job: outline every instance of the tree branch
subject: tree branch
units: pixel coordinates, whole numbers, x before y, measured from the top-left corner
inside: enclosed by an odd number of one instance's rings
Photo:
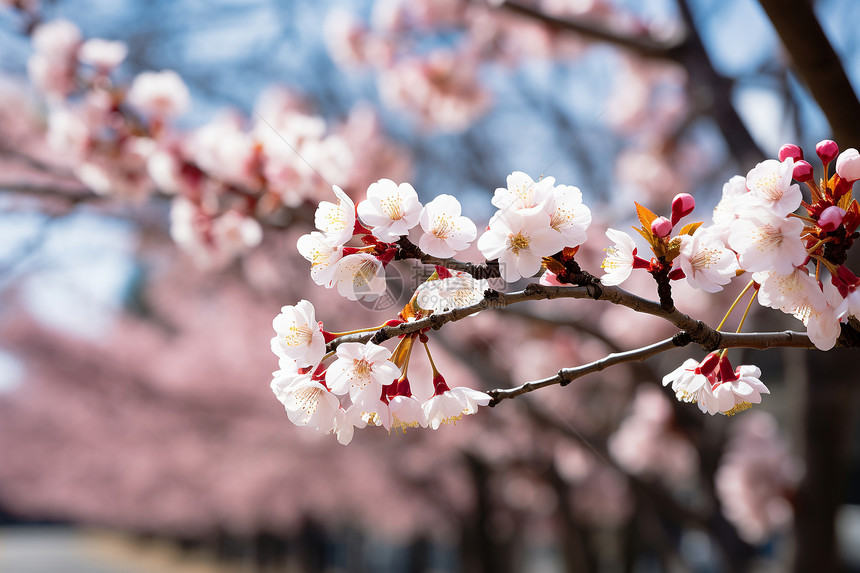
[[[417,246],[404,235],[397,243],[398,250],[395,258],[398,260],[415,259],[427,264],[438,266],[442,266],[452,270],[466,272],[478,279],[496,278],[501,276],[498,261],[489,262],[483,265],[478,265],[453,259],[444,259],[426,254]]]
[[[680,42],[660,42],[645,36],[636,36],[621,34],[609,28],[598,24],[554,17],[534,8],[518,2],[506,1],[499,6],[512,13],[538,21],[556,30],[562,30],[575,33],[589,39],[613,44],[625,48],[643,57],[667,59],[673,49],[677,48]]]
[[[812,4],[806,1],[760,0],[761,5],[769,17],[791,58],[797,72],[828,119],[835,139],[846,147],[860,143],[860,102],[848,78],[837,54],[815,15]]]

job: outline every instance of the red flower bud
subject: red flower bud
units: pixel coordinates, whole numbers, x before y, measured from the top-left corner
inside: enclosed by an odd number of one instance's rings
[[[800,160],[794,164],[793,171],[793,178],[799,182],[806,182],[812,180],[813,176],[813,168],[806,160]]]
[[[783,161],[787,158],[792,158],[796,162],[803,159],[803,153],[802,149],[798,146],[794,144],[785,144],[779,149],[778,156],[779,160]]]
[[[818,222],[819,227],[826,232],[830,232],[835,230],[841,225],[846,212],[845,210],[837,206],[830,206],[823,211],[819,217]]]
[[[664,217],[659,217],[651,223],[651,232],[655,235],[660,238],[664,238],[670,235],[673,227],[673,223],[668,219]]]
[[[673,226],[682,218],[691,213],[695,207],[695,200],[690,194],[684,193],[680,193],[675,196],[672,202],[671,211],[671,222]]]
[[[839,153],[838,145],[833,140],[821,140],[816,146],[816,152],[823,164],[827,165],[836,158]]]

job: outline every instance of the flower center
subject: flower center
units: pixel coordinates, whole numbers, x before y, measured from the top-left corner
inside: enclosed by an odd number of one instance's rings
[[[392,220],[401,220],[404,216],[401,199],[399,195],[392,195],[381,200],[381,207],[384,213]]]
[[[370,261],[364,261],[356,268],[353,277],[353,286],[355,290],[360,291],[369,286],[371,282],[374,278],[376,273],[376,266]]]
[[[448,214],[444,214],[437,217],[431,233],[438,238],[443,239],[449,238],[452,229],[451,218]]]
[[[288,346],[294,347],[304,345],[309,345],[311,342],[313,332],[309,326],[305,325],[298,325],[294,324],[290,326],[289,330],[285,336],[285,340]]]
[[[519,255],[520,251],[529,249],[529,237],[522,234],[522,232],[518,232],[514,235],[509,236],[508,243],[508,249],[513,252],[514,255]]]
[[[310,415],[312,415],[317,410],[320,400],[320,395],[322,391],[318,388],[312,386],[308,386],[299,390],[295,393],[295,403],[298,408]]]
[[[712,267],[719,260],[720,252],[715,249],[703,249],[697,253],[690,259],[690,263],[694,270]]]

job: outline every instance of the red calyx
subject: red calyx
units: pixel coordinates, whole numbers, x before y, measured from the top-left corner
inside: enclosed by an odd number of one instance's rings
[[[706,376],[710,376],[714,371],[717,367],[719,362],[719,354],[711,352],[702,361],[696,369],[699,373]]]
[[[435,268],[436,272],[438,275],[439,279],[444,279],[449,278],[453,276],[450,270],[444,266],[436,265]]]
[[[436,374],[433,378],[434,391],[434,395],[440,395],[450,390],[444,378],[441,374]]]
[[[737,380],[738,376],[735,370],[726,356],[724,356],[720,359],[719,368],[719,377],[722,383],[731,382]]]

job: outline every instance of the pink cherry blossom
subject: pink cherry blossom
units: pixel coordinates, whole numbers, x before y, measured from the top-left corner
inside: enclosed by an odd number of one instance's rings
[[[144,113],[156,117],[171,117],[180,115],[187,110],[191,102],[190,94],[184,82],[176,72],[171,70],[166,70],[159,72],[143,72],[136,76],[126,97],[129,104],[135,107]]]
[[[836,171],[840,177],[849,181],[855,181],[860,180],[860,154],[856,148],[850,148],[843,151],[839,156],[836,163]]]

